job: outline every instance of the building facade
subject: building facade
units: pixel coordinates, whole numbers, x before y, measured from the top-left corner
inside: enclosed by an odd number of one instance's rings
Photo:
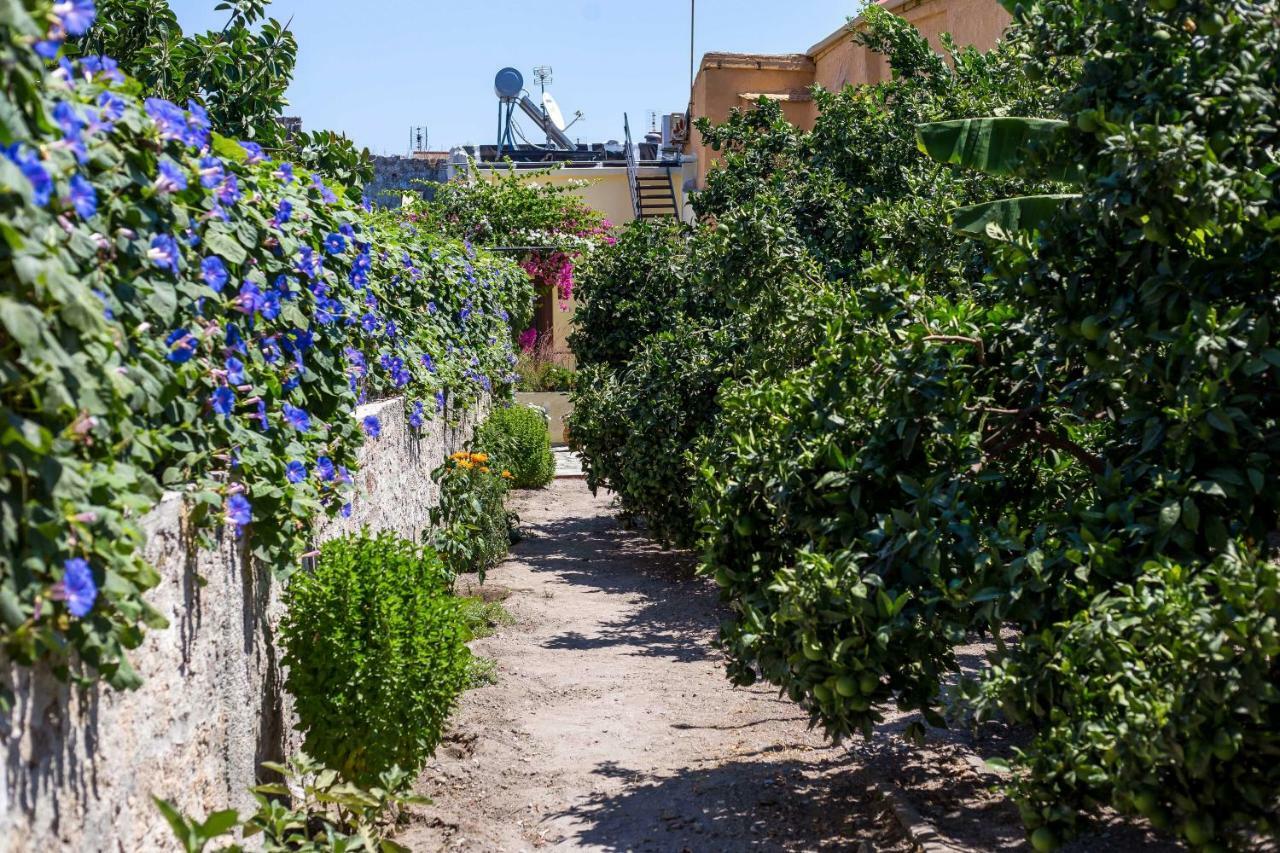
[[[888,60],[852,42],[850,29],[864,26],[859,17],[802,53],[775,55],[716,52],[704,55],[691,94],[691,112],[694,119],[705,117],[717,124],[727,120],[732,110],[747,107],[762,96],[779,102],[787,119],[801,129],[811,130],[818,114],[810,90],[815,84],[834,91],[849,85],[875,84],[890,79]],[[958,45],[972,45],[984,51],[994,46],[1012,19],[996,0],[878,0],[881,7],[908,20],[938,49],[942,33],[950,33]],[[701,188],[717,157],[694,127],[684,152],[697,163],[691,163],[687,178],[691,188]]]

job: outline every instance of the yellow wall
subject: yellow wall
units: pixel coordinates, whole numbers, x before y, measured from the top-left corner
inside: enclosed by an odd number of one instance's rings
[[[811,130],[816,119],[816,104],[804,94],[815,83],[829,90],[838,90],[847,85],[875,84],[890,79],[887,60],[853,43],[847,27],[842,27],[804,54],[766,55],[711,53],[704,56],[691,96],[693,118],[707,117],[717,124],[728,119],[731,109],[748,105],[748,94],[766,94],[782,98],[785,117],[801,129]],[[996,0],[880,0],[880,5],[911,22],[938,49],[942,32],[950,32],[958,45],[972,45],[986,51],[995,45],[1011,19]],[[707,174],[718,154],[705,145],[695,127],[685,151],[697,155],[697,187],[704,187]]]
[[[582,184],[575,192],[589,207],[601,214],[615,225],[620,226],[635,220],[626,166],[609,166],[590,168],[563,168],[547,173],[530,174],[529,180],[558,185],[574,182]],[[570,367],[575,362],[566,342],[572,329],[572,320],[576,305],[573,299],[569,300],[566,310],[562,310],[558,299],[551,294],[543,294],[541,298],[553,301],[551,337],[553,358]],[[676,169],[672,175],[678,211],[684,204],[684,193],[680,171]],[[507,173],[506,166],[495,169],[481,168],[477,173],[487,181]],[[666,175],[665,169],[651,166],[640,166],[639,175]],[[540,335],[545,336],[547,329],[540,329]]]

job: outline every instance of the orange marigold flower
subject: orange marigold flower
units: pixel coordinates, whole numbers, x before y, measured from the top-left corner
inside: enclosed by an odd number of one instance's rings
[[[488,474],[490,473],[490,468],[486,466],[481,468],[480,469],[481,473]]]
[[[503,470],[501,476],[506,479],[512,479],[514,478],[512,474],[509,470]]]
[[[473,461],[481,463],[487,463],[489,460],[489,455],[482,453],[474,453],[471,457]]]

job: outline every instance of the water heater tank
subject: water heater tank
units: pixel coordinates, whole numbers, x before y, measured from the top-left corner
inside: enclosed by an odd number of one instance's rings
[[[517,99],[523,90],[523,75],[516,69],[509,66],[500,70],[495,77],[495,93],[501,99]]]

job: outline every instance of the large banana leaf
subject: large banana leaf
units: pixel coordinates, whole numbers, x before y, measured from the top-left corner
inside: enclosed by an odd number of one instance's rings
[[[1016,197],[957,208],[952,211],[952,229],[967,235],[997,240],[1008,241],[1017,233],[1040,230],[1041,226],[1065,206],[1081,197],[1077,194],[1059,194]]]
[[[1031,146],[1047,147],[1068,127],[1065,121],[1016,117],[987,117],[927,123],[917,126],[917,142],[921,151],[935,160],[1001,176],[1039,177],[1067,181],[1077,177],[1075,166],[1065,163],[1033,166],[1028,154]]]

